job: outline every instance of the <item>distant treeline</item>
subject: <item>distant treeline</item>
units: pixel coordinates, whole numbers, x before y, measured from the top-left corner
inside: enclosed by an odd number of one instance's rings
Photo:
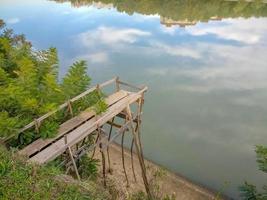
[[[129,14],[138,13],[149,15],[150,14],[158,14],[162,17],[170,18],[174,20],[179,20],[202,21],[208,21],[211,17],[224,18],[233,18],[242,17],[246,18],[253,17],[267,17],[267,3],[265,3],[261,0],[257,0],[250,2],[242,0],[238,1],[212,0],[186,0],[188,1],[180,0],[115,0],[95,0],[97,1],[89,0],[54,0],[60,2],[71,2],[75,6],[80,6],[89,5],[95,2],[106,4],[112,4],[118,11],[125,12]]]

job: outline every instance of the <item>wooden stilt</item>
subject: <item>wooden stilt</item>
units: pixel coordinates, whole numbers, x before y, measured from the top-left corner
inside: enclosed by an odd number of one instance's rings
[[[97,133],[97,138],[96,136],[95,144],[98,142],[100,135],[101,134]],[[94,147],[93,152],[91,158],[91,159],[94,158],[95,152],[96,151],[96,147]]]
[[[140,152],[144,163],[143,146],[142,148],[141,137],[141,132],[140,128],[141,124],[141,115],[143,103],[143,98],[144,98],[142,94],[142,98],[139,99],[138,102],[137,120],[136,125],[136,129],[135,131],[137,132],[139,147],[140,145]],[[146,172],[146,167],[145,170]]]
[[[77,167],[75,160],[74,160],[72,151],[70,147],[67,148],[69,156],[73,165],[76,175],[79,181],[80,181],[80,178]],[[67,135],[64,135],[64,140],[66,146],[68,142],[67,139]],[[69,169],[68,167],[66,172],[70,171],[69,170]]]
[[[134,127],[132,120],[132,115],[131,110],[129,105],[128,105],[126,110],[127,112],[127,116],[128,114],[129,119],[131,122],[130,124],[132,132],[134,138],[134,142],[136,150],[136,151],[139,161],[142,173],[143,180],[147,194],[149,198],[153,198],[152,197],[149,186],[145,171],[146,171],[145,169],[144,160],[143,160],[140,152],[140,148],[138,142],[138,138],[136,133]]]
[[[73,157],[72,151],[70,147],[68,147],[68,151],[73,165],[76,175],[79,181],[80,181],[80,177],[77,167],[76,163]]]
[[[120,89],[119,81],[119,77],[116,77],[116,91],[118,92]]]
[[[100,142],[99,146],[102,159],[102,168],[103,180],[103,184],[105,188],[106,186],[106,168],[105,155],[103,149],[103,145],[101,141],[101,130],[102,129],[98,128],[98,133]]]
[[[109,145],[107,146],[107,150],[108,164],[108,172],[111,173],[112,173],[111,163],[110,160]],[[108,136],[108,142],[109,142],[111,138],[112,128],[113,130],[113,125],[112,125],[114,123],[115,117],[113,117],[111,123],[112,123],[110,126],[110,128]]]
[[[137,181],[135,173],[134,164],[133,158],[134,156],[133,157],[134,143],[134,136],[132,139],[130,151],[131,151],[131,158],[132,172],[134,177],[135,183]],[[135,132],[136,132],[138,128],[138,124],[136,122]]]
[[[36,134],[37,132],[39,134],[40,131],[39,130],[41,124],[40,123],[38,119],[34,119],[35,127]]]
[[[125,162],[124,151],[124,140],[125,130],[122,134],[121,141],[122,156],[122,162],[124,174],[126,179],[127,187],[129,187],[129,182],[125,166]]]
[[[69,99],[67,102],[68,107],[68,111],[69,111],[72,117],[74,116],[72,107],[71,102]]]
[[[132,138],[131,147],[131,161],[132,171],[135,182],[137,182],[136,176],[135,173],[134,165],[133,156],[134,140],[134,138]]]

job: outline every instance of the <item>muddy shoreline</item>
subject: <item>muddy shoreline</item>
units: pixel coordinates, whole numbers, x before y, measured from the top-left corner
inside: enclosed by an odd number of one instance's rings
[[[165,169],[157,164],[153,163],[153,162],[146,159],[145,163],[147,170],[147,175],[150,182],[154,182],[155,174],[158,174],[157,179],[158,190],[165,194],[172,195],[176,197],[176,199],[187,200],[207,200],[216,199],[217,192],[211,190],[193,182],[182,176]],[[130,151],[125,148],[124,150],[126,171],[129,185],[127,187],[127,184],[122,165],[122,157],[121,148],[118,144],[112,143],[109,148],[111,161],[111,173],[107,173],[107,177],[115,183],[115,185],[119,185],[122,194],[121,199],[123,199],[130,196],[130,195],[139,191],[145,191],[144,189],[139,162],[136,155],[134,155],[134,168],[136,176],[136,183],[132,172]],[[100,154],[97,150],[96,158],[100,160]],[[222,196],[218,199],[229,199]]]

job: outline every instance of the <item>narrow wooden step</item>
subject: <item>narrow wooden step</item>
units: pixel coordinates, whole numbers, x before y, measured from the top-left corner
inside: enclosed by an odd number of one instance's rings
[[[30,162],[35,162],[41,164],[47,163],[48,162],[54,159],[66,151],[67,148],[72,146],[76,144],[86,137],[91,134],[99,127],[103,125],[111,119],[120,113],[127,108],[128,105],[133,103],[137,101],[141,96],[142,95],[136,93],[132,93],[127,96],[108,108],[106,112],[100,115],[94,117],[84,123],[74,130],[67,134],[67,146],[65,143],[64,137],[60,139],[29,159]]]
[[[89,119],[95,115],[95,112],[91,110],[87,110],[89,111],[84,111],[77,116],[67,121],[60,125],[59,131],[56,137],[53,138],[43,139],[42,138],[38,139],[20,151],[19,150],[19,154],[22,154],[28,157],[29,157],[35,154],[41,150],[45,147],[62,137],[67,133],[71,131],[76,128]],[[114,93],[106,98],[105,100],[106,104],[110,107],[111,106],[115,103],[124,98],[128,95],[128,92],[123,90],[119,90],[121,91]]]

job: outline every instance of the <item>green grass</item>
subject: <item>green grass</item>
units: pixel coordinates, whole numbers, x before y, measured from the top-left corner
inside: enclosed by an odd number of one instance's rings
[[[9,152],[0,146],[0,200],[26,200],[30,199],[37,200],[77,200],[100,199],[106,199],[105,195],[101,192],[95,193],[95,191],[99,189],[97,185],[93,184],[89,187],[83,187],[74,181],[73,183],[69,183],[58,178],[62,173],[59,169],[53,166],[40,166],[26,163],[24,159],[19,157],[16,153]]]

